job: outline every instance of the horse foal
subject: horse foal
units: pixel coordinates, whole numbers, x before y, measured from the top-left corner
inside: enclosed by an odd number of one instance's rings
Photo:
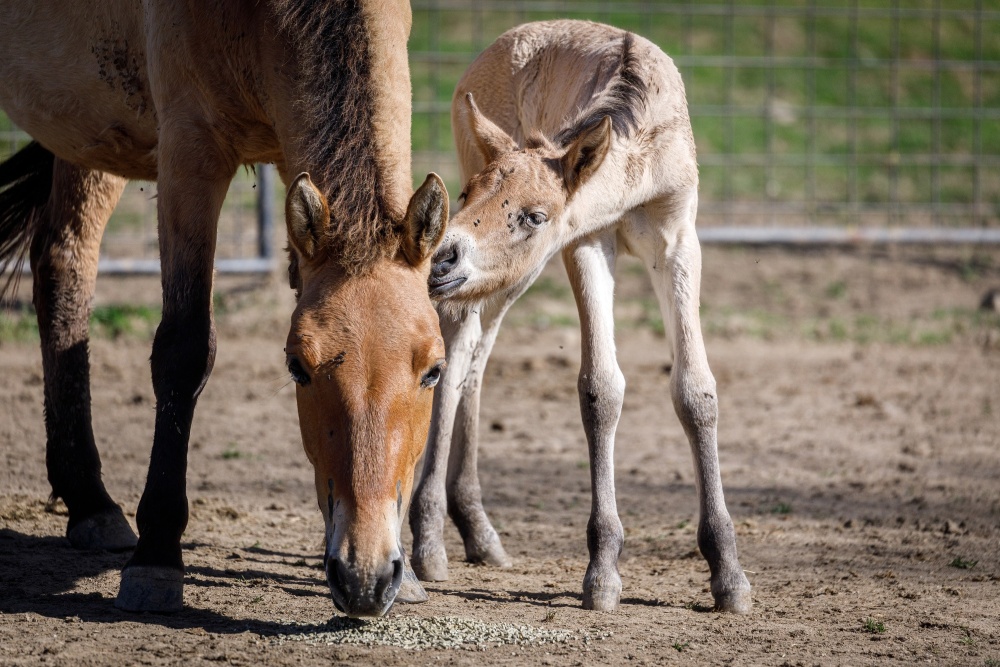
[[[452,107],[453,128],[465,186],[458,202],[463,203],[435,257],[429,284],[438,304],[450,360],[436,400],[424,475],[414,499],[411,523],[414,535],[413,563],[416,574],[427,581],[447,578],[447,560],[441,535],[445,507],[461,530],[468,559],[502,566],[510,563],[482,507],[476,460],[479,396],[484,369],[503,316],[555,252],[562,251],[580,313],[583,351],[578,387],[591,464],[593,500],[587,532],[590,561],[584,580],[583,607],[608,610],[617,607],[622,589],[617,564],[624,538],[616,506],[613,472],[614,439],[626,385],[616,359],[613,314],[614,264],[620,251],[642,259],[658,297],[674,359],[670,385],[673,404],[692,447],[700,505],[698,544],[709,565],[716,610],[744,613],[751,609],[750,585],[738,561],[734,528],[724,500],[717,453],[717,396],[702,337],[699,316],[701,254],[695,228],[698,193],[697,163],[683,84],[674,63],[651,42],[618,29],[594,23],[567,20],[526,24],[504,34],[469,67],[457,86]]]

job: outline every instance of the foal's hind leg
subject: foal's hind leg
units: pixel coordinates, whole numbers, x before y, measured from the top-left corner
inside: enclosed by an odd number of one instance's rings
[[[57,159],[54,164],[52,190],[43,221],[32,242],[33,299],[39,323],[45,384],[46,463],[53,496],[63,498],[69,511],[67,536],[73,546],[82,549],[126,550],[135,546],[136,538],[120,508],[107,493],[101,479],[101,462],[92,431],[88,347],[88,324],[97,273],[99,246],[105,225],[123,190],[125,181],[119,177],[79,168]]]
[[[734,527],[725,503],[721,479],[717,447],[718,403],[715,380],[709,367],[700,324],[699,309],[701,270],[701,251],[694,224],[698,195],[693,192],[677,211],[676,204],[666,206],[666,223],[663,227],[651,220],[639,219],[636,224],[648,226],[645,234],[630,238],[630,225],[625,226],[626,238],[632,250],[644,260],[659,300],[666,327],[671,329],[674,355],[670,386],[674,408],[688,437],[694,459],[700,514],[697,541],[711,571],[711,589],[717,610],[745,614],[752,608],[750,585],[738,561]]]
[[[587,538],[590,560],[584,581],[583,604],[585,609],[613,610],[618,606],[622,586],[617,564],[625,538],[616,505],[613,456],[615,435],[624,399],[625,381],[616,359],[613,310],[614,266],[617,251],[614,229],[588,238],[564,250],[563,255],[581,317],[582,339],[582,357],[578,385],[581,412],[589,450],[592,490],[592,507],[587,529]]]

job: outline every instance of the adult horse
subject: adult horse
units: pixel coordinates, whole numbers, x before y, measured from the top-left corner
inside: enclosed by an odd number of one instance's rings
[[[618,606],[622,586],[617,564],[625,537],[616,506],[613,467],[614,438],[623,403],[625,382],[616,360],[613,317],[614,263],[620,251],[642,259],[658,297],[674,360],[671,381],[672,403],[687,435],[694,458],[700,513],[697,542],[711,569],[711,589],[717,610],[744,613],[751,609],[751,587],[738,561],[734,528],[724,500],[717,450],[717,396],[701,333],[699,314],[701,255],[695,228],[698,174],[683,82],[673,62],[651,42],[613,27],[581,21],[527,23],[507,32],[477,58],[458,83],[452,105],[453,127],[465,185],[462,210],[453,218],[432,270],[431,288],[442,304],[450,365],[438,395],[424,475],[417,491],[412,516],[414,569],[422,579],[447,578],[447,560],[441,536],[445,506],[459,527],[469,559],[503,566],[510,563],[482,506],[476,461],[479,396],[484,369],[505,311],[523,293],[553,254],[562,251],[581,317],[583,355],[578,385],[582,417],[589,447],[593,498],[587,533],[590,560],[583,586],[584,607],[605,610]]]
[[[216,349],[211,300],[217,221],[232,175],[244,163],[274,162],[289,188],[286,206],[290,260],[289,279],[298,296],[285,351],[296,392],[304,448],[314,466],[317,496],[326,524],[325,567],[335,606],[352,616],[383,615],[396,598],[407,563],[400,542],[401,515],[426,438],[433,391],[445,359],[439,326],[426,289],[429,261],[447,221],[447,197],[440,179],[431,174],[410,201],[410,90],[406,46],[411,20],[408,3],[390,0],[282,0],[198,2],[107,0],[85,3],[63,0],[10,0],[0,3],[0,107],[36,140],[0,167],[0,260],[30,256],[45,375],[46,462],[53,495],[64,499],[69,511],[67,537],[77,548],[135,549],[122,574],[116,605],[127,610],[175,610],[182,606],[183,566],[180,539],[189,517],[185,488],[187,445],[195,405],[212,369]],[[136,517],[138,540],[102,483],[100,460],[91,428],[87,321],[95,284],[98,249],[106,222],[129,178],[156,180],[163,311],[150,355],[156,412],[150,468]]]

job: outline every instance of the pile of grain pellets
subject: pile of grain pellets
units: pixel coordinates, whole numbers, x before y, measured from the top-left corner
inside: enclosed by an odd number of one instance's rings
[[[347,644],[371,647],[386,646],[420,650],[425,649],[449,649],[484,650],[489,647],[504,645],[525,646],[547,644],[564,644],[580,641],[586,644],[595,639],[607,638],[611,633],[579,634],[567,630],[538,628],[533,626],[481,621],[467,618],[451,617],[422,618],[406,617],[381,618],[363,621],[338,616],[321,625],[307,624],[285,626],[290,632],[278,635],[273,641],[278,644],[295,641],[317,644]]]

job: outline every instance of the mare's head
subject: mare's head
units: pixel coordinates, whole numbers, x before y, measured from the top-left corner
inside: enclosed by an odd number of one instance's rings
[[[469,93],[455,115],[459,130],[480,154],[485,168],[470,178],[459,198],[462,208],[449,223],[449,230],[435,256],[429,283],[431,295],[455,303],[470,303],[515,290],[536,275],[552,255],[567,243],[571,235],[566,210],[573,197],[600,166],[610,147],[613,126],[607,117],[591,127],[584,128],[563,146],[556,146],[539,134],[530,136],[521,148],[512,138],[480,112]]]
[[[390,608],[399,589],[405,561],[399,534],[413,481],[415,464],[423,452],[429,428],[433,391],[445,364],[445,350],[436,313],[426,292],[430,261],[447,225],[448,199],[443,182],[433,173],[413,196],[399,230],[398,251],[376,261],[367,271],[351,272],[334,259],[327,202],[305,173],[290,185],[286,205],[290,258],[290,281],[299,294],[285,348],[288,369],[295,383],[302,441],[314,469],[317,496],[326,524],[325,568],[335,607],[350,616],[381,616]]]

